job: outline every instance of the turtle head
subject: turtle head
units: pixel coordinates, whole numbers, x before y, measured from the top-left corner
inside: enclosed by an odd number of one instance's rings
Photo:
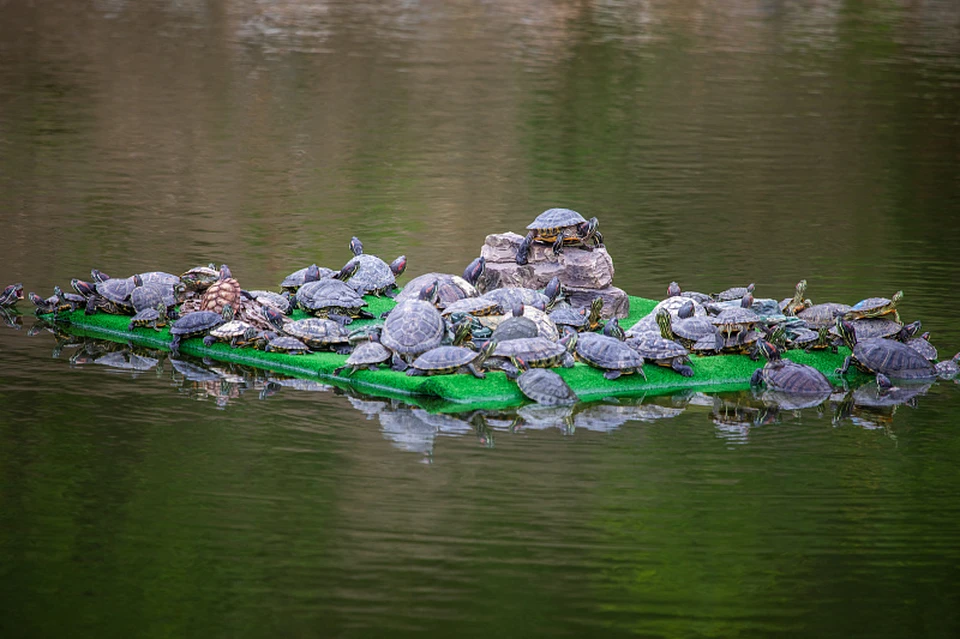
[[[317,281],[320,279],[320,272],[318,264],[311,264],[307,269],[304,274],[303,282],[306,283]]]
[[[470,262],[463,272],[463,279],[472,285],[475,286],[484,273],[485,272],[486,262],[485,258],[481,256],[476,258]]]
[[[897,304],[902,300],[903,296],[903,291],[901,290],[895,293],[891,299],[892,305],[896,305]]]
[[[741,307],[746,309],[750,309],[754,302],[754,297],[750,291],[748,291],[741,300]]]
[[[394,260],[389,266],[391,271],[395,277],[399,277],[404,271],[406,267],[407,260],[405,255],[401,255]]]
[[[262,314],[269,324],[278,330],[281,330],[285,322],[285,316],[278,310],[268,306],[262,306],[261,309]]]
[[[222,264],[219,270],[219,274],[220,280],[231,279],[232,277],[232,273],[230,269],[227,264]]]
[[[493,339],[488,340],[481,350],[479,359],[477,364],[483,363],[484,361],[492,356],[497,344]]]
[[[333,277],[342,281],[347,281],[356,273],[359,268],[359,261],[355,259],[352,259],[347,262],[341,270],[336,273]]]
[[[48,305],[44,299],[34,292],[31,291],[28,296],[32,303],[36,306],[38,310],[46,311]]]
[[[769,361],[780,361],[780,350],[774,343],[765,339],[761,339],[757,341],[757,351]]]
[[[900,332],[900,338],[905,340],[916,336],[920,333],[922,326],[921,320],[916,321],[903,326]]]
[[[877,373],[876,380],[878,394],[884,395],[895,389],[893,384],[889,377],[882,373]]]
[[[589,220],[580,224],[578,229],[583,240],[587,240],[597,235],[599,223],[598,218],[593,217]]]
[[[83,281],[76,278],[71,279],[71,286],[76,293],[84,296],[88,296],[95,294],[96,290],[94,285],[88,282]]]
[[[355,256],[359,255],[363,253],[363,246],[360,240],[356,236],[352,237],[350,242],[349,247],[351,251]]]
[[[577,331],[571,329],[566,331],[563,337],[559,340],[565,347],[567,351],[573,353],[575,350],[579,335]]]
[[[143,279],[140,274],[136,274],[132,276],[132,280],[135,286],[139,287],[144,285]]]
[[[228,303],[222,307],[221,315],[225,322],[229,322],[234,319],[235,311],[233,305]]]
[[[682,291],[679,285],[675,280],[668,285],[667,289],[667,293],[668,297],[673,297],[681,295]]]
[[[617,318],[613,318],[607,322],[603,329],[602,333],[606,336],[611,337],[620,341],[625,341],[626,338],[624,330],[620,326]]]
[[[456,346],[460,346],[472,340],[472,326],[469,320],[465,319],[453,325],[453,338],[452,343]]]
[[[694,304],[692,300],[691,300],[684,303],[678,310],[677,314],[680,319],[686,319],[695,316],[695,308]]]
[[[438,296],[439,284],[437,280],[434,280],[420,289],[419,300],[430,302],[431,304],[435,304]]]
[[[591,304],[588,319],[590,326],[594,326],[599,322],[604,304],[603,298],[598,296],[594,298]]]
[[[22,283],[12,284],[12,292],[16,300],[24,300],[24,289]]]
[[[62,290],[58,285],[54,285],[54,294],[53,296],[57,298],[62,299],[64,295]]]
[[[98,283],[101,283],[110,279],[111,279],[109,275],[95,268],[91,269],[91,276],[94,281]]]
[[[672,329],[672,318],[669,312],[665,308],[661,308],[657,313],[655,317],[656,322],[664,339],[673,340],[675,339]]]
[[[844,342],[848,347],[852,348],[857,344],[856,331],[854,324],[847,320],[842,319],[842,317],[838,317],[836,323],[837,330]]]
[[[514,305],[512,312],[512,317],[522,317],[524,313],[524,306],[521,302]]]
[[[746,288],[747,292],[749,293],[753,293],[755,289],[755,283],[750,283]]]
[[[551,279],[543,290],[543,294],[548,298],[548,305],[552,305],[559,299],[563,292],[563,288],[558,276],[551,277]]]

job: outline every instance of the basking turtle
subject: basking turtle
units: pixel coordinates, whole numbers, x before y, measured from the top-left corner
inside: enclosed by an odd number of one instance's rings
[[[764,385],[767,389],[794,394],[801,394],[818,395],[829,394],[832,390],[832,386],[823,373],[810,366],[793,362],[789,360],[777,360],[769,362],[753,373],[750,382],[752,386],[759,386]]]
[[[284,315],[288,315],[292,312],[293,308],[289,294],[281,294],[270,291],[262,290],[251,290],[246,293],[255,300],[258,304],[272,308]]]
[[[578,398],[575,393],[559,374],[552,370],[541,368],[533,368],[524,371],[516,379],[519,388],[526,397],[540,404],[548,406],[569,405],[577,402]]]
[[[380,343],[378,334],[373,333],[368,341],[362,342],[356,346],[346,361],[345,365],[334,370],[334,375],[340,375],[342,371],[347,370],[346,377],[361,369],[378,370],[380,366],[391,358],[392,353]]]
[[[719,352],[723,346],[724,342],[712,321],[705,317],[694,317],[675,321],[664,308],[654,317],[663,338],[673,341],[677,341],[683,346],[695,352],[704,353],[712,351]],[[631,332],[627,332],[628,338]]]
[[[155,285],[172,289],[176,285],[181,282],[181,278],[170,273],[159,271],[151,271],[138,274],[137,276],[142,283],[141,285]]]
[[[235,309],[239,309],[241,297],[241,290],[239,282],[234,278],[228,266],[224,263],[220,269],[218,280],[211,285],[202,295],[200,308],[204,311],[212,311],[219,314],[225,305],[229,304]]]
[[[867,373],[882,373],[893,379],[906,380],[929,380],[937,377],[933,365],[915,350],[900,342],[881,338],[858,340],[854,323],[838,318],[838,329],[843,340],[854,352],[845,359],[843,366],[837,370],[837,374],[842,375],[846,373],[851,363]]]
[[[281,283],[281,288],[287,291],[294,293],[303,285],[307,283],[320,280],[323,274],[320,267],[316,264],[311,264],[310,266],[302,268],[286,276]],[[332,276],[333,272],[331,269],[323,269],[328,277]]]
[[[807,286],[807,281],[804,279],[798,282],[795,289],[795,293],[793,297],[783,299],[779,304],[779,308],[782,313],[787,316],[794,316],[813,305],[811,300],[805,298]]]
[[[186,292],[198,293],[202,293],[211,285],[218,280],[220,276],[219,272],[212,263],[206,266],[199,266],[192,268],[185,272],[180,276],[180,283]]]
[[[646,376],[642,367],[644,362],[643,358],[635,351],[624,343],[616,339],[595,333],[588,332],[581,335],[577,341],[575,355],[579,361],[604,371],[604,377],[609,380],[614,380],[625,374],[639,373],[646,380]]]
[[[601,332],[604,335],[622,341],[626,340],[625,332],[619,324],[619,320],[617,318],[613,318],[605,324]]]
[[[556,300],[556,298],[551,299],[539,291],[532,289],[520,287],[505,287],[488,291],[481,296],[481,299],[489,300],[495,302],[505,309],[511,309],[517,304],[541,307],[546,309],[552,307]]]
[[[451,316],[457,313],[465,313],[477,317],[496,315],[503,315],[503,308],[497,301],[483,297],[468,297],[449,303],[442,312],[442,316]]]
[[[560,254],[565,246],[577,245],[587,250],[602,246],[603,240],[598,230],[598,221],[595,217],[588,221],[575,211],[563,208],[554,208],[543,211],[527,228],[529,232],[519,246],[516,257],[516,264],[525,265],[528,260],[530,248],[533,242],[552,244],[554,254]]]
[[[56,294],[48,298],[43,298],[34,292],[31,291],[28,295],[29,298],[36,308],[35,312],[38,315],[43,315],[55,313],[62,302]]]
[[[456,373],[469,373],[478,378],[485,378],[485,373],[478,369],[487,357],[491,354],[496,346],[496,342],[490,341],[482,351],[478,352],[468,348],[459,346],[441,346],[428,350],[417,357],[405,373],[411,376],[451,374]]]
[[[310,352],[308,346],[301,341],[293,337],[287,336],[277,336],[270,340],[263,349],[268,352],[276,352],[291,355],[304,355]]]
[[[101,283],[108,280],[112,279],[109,275],[95,268],[91,269],[91,277],[95,283]]]
[[[938,350],[929,341],[930,335],[928,331],[920,336],[911,338],[904,341],[905,344],[916,351],[922,356],[929,361],[934,362],[938,359]]]
[[[516,339],[535,337],[538,335],[539,331],[537,324],[532,320],[524,316],[525,307],[521,303],[514,307],[512,315],[498,324],[490,338],[495,342],[501,342]]]
[[[837,317],[842,315],[851,309],[850,305],[838,303],[823,303],[811,306],[797,313],[796,316],[805,322],[808,328],[816,330],[821,327],[827,327],[828,329],[834,326]]]
[[[167,307],[163,301],[159,301],[154,308],[145,308],[137,312],[131,319],[128,325],[128,331],[138,327],[151,327],[158,331],[167,324],[168,320],[167,313]]]
[[[389,265],[377,256],[363,253],[363,247],[358,238],[353,237],[350,246],[355,256],[351,261],[357,263],[357,269],[349,281],[351,286],[361,295],[367,295],[395,297],[397,289],[395,278],[402,274],[406,265],[406,256],[401,256]]]
[[[882,318],[868,318],[851,321],[855,328],[858,339],[889,338],[897,337],[901,334],[903,327],[898,323],[888,319]],[[836,337],[840,337],[839,329],[835,326],[829,330],[830,334]]]
[[[355,318],[364,319],[373,319],[374,315],[363,309],[368,304],[354,289],[344,282],[334,279],[327,279],[305,284],[297,291],[296,298],[299,308],[318,317],[325,317],[347,325]]]
[[[138,285],[134,277],[123,279],[114,278],[105,280],[96,284],[96,289],[98,296],[93,302],[95,309],[115,314],[132,314],[136,312],[132,304],[130,297],[133,291]]]
[[[791,329],[791,336],[788,341],[789,347],[802,350],[809,352],[816,350],[824,350],[828,349],[835,353],[838,352],[838,340],[834,338],[829,329],[825,326],[821,326],[816,331],[805,328],[797,328]]]
[[[421,299],[408,301],[397,305],[386,317],[380,339],[383,345],[394,352],[393,365],[394,370],[405,370],[411,361],[423,353],[440,345],[447,331],[445,321],[434,305],[425,300],[435,295],[435,287],[432,283],[421,290]]]
[[[173,310],[177,303],[172,286],[153,283],[145,283],[134,288],[130,295],[130,302],[134,310],[138,313],[144,310],[151,309],[155,309],[162,304],[165,310],[164,312],[168,314]]]
[[[682,290],[678,283],[674,281],[668,285],[667,292],[668,297],[684,297],[701,305],[713,301],[711,296],[695,291],[686,291]]]
[[[475,286],[485,270],[486,260],[482,257],[477,257],[465,269],[462,276],[443,273],[429,273],[415,277],[406,284],[403,289],[395,298],[398,303],[418,299],[421,288],[436,281],[438,285],[436,306],[441,310],[446,309],[449,305],[465,298],[471,298],[480,296]]]
[[[15,306],[17,302],[24,299],[23,285],[19,283],[7,286],[0,294],[0,307],[5,308],[11,308]]]
[[[952,379],[960,373],[960,351],[953,358],[937,363],[935,367],[935,372],[941,377],[945,379]]]
[[[626,344],[637,352],[644,360],[666,368],[670,368],[685,377],[690,377],[694,375],[694,371],[690,365],[689,351],[678,343],[659,336],[649,334],[645,337],[627,340]]]
[[[908,340],[918,336],[921,334],[922,326],[922,322],[919,320],[904,325],[897,336],[898,340],[906,342]]]
[[[741,300],[746,294],[754,292],[755,284],[752,283],[745,287],[732,287],[711,296],[716,302],[723,302]]]
[[[170,330],[173,339],[170,345],[171,351],[175,354],[179,353],[179,345],[182,339],[203,335],[215,328],[233,319],[234,311],[233,307],[228,304],[223,307],[221,313],[216,313],[212,311],[199,311],[185,315],[171,325]]]
[[[902,299],[903,295],[903,291],[898,291],[890,299],[879,297],[869,298],[862,300],[850,308],[842,317],[846,320],[852,320],[868,318],[876,318],[891,314],[895,322],[902,325],[896,306]]]
[[[312,350],[332,350],[339,353],[344,354],[350,351],[349,333],[345,331],[339,322],[333,320],[314,317],[286,323],[283,327],[284,333],[300,340]]]
[[[600,325],[603,302],[602,298],[597,297],[592,301],[589,309],[585,308],[575,309],[569,305],[565,305],[552,311],[548,317],[560,328],[568,326],[579,332],[580,331],[594,330]]]
[[[262,332],[261,330],[249,323],[239,320],[232,320],[214,328],[204,337],[203,342],[206,346],[210,346],[219,341],[227,343],[234,348],[253,342]]]
[[[542,337],[527,338],[512,340],[497,344],[487,363],[487,368],[501,368],[509,378],[515,379],[519,372],[520,366],[517,361],[522,360],[527,367],[534,368],[550,368],[556,366],[572,367],[575,363],[571,352],[575,347],[578,335],[574,333],[567,343],[559,342],[553,342]]]
[[[710,320],[717,327],[719,332],[724,335],[728,339],[734,335],[742,336],[744,339],[761,321],[760,316],[748,308],[735,308],[724,311]]]
[[[627,337],[633,337],[643,333],[658,331],[657,315],[663,310],[670,314],[675,320],[681,318],[681,311],[684,318],[695,317],[705,317],[707,313],[704,306],[692,299],[681,296],[672,296],[658,303],[648,314],[633,325],[626,333]]]

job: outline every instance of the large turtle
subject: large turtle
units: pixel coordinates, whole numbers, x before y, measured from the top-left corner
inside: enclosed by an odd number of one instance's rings
[[[805,322],[809,328],[816,330],[821,327],[825,327],[829,328],[834,326],[837,317],[842,315],[851,309],[850,305],[838,303],[822,303],[811,306],[796,313],[796,316]]]
[[[370,333],[370,339],[358,344],[347,359],[344,365],[334,370],[334,375],[340,375],[342,371],[347,370],[346,377],[361,369],[376,370],[391,358],[392,352],[381,344],[379,338],[379,332]]]
[[[316,351],[323,350],[331,350],[343,354],[350,352],[349,333],[345,331],[340,323],[331,319],[313,317],[286,323],[283,327],[284,333],[300,340],[312,350]]]
[[[743,298],[747,294],[753,292],[756,284],[752,283],[745,287],[732,287],[711,296],[716,302],[723,302],[739,300]]]
[[[556,366],[572,367],[575,363],[572,353],[577,341],[577,334],[573,333],[566,343],[560,342],[554,342],[542,337],[525,338],[507,341],[497,344],[487,363],[487,368],[501,368],[511,380],[516,378],[520,371],[522,361],[525,366],[532,368],[550,368]]]
[[[208,287],[201,299],[200,310],[205,311],[211,311],[217,313],[221,313],[224,306],[230,304],[234,310],[239,308],[241,296],[241,290],[239,282],[234,278],[228,266],[224,263],[220,268],[218,280]]]
[[[204,335],[209,331],[233,319],[234,311],[233,307],[227,303],[222,309],[220,313],[209,311],[200,311],[184,315],[169,328],[173,339],[170,346],[173,353],[178,355],[180,342],[186,338]]]
[[[296,293],[298,289],[306,283],[329,279],[337,279],[346,282],[355,274],[360,264],[351,259],[339,271],[324,267],[320,267],[315,264],[300,269],[286,276],[281,283],[281,288],[290,293]]]
[[[823,373],[810,366],[789,361],[777,359],[769,362],[753,373],[750,382],[752,386],[759,386],[764,385],[767,389],[794,394],[806,394],[820,396],[832,392],[832,386]]]
[[[525,307],[521,304],[517,304],[514,308],[511,316],[505,319],[495,328],[491,338],[495,342],[507,341],[515,339],[535,337],[538,335],[539,331],[537,324],[532,320],[524,316]]]
[[[336,279],[326,279],[305,284],[297,290],[296,299],[298,304],[303,310],[316,316],[329,318],[344,324],[350,324],[354,318],[367,319],[373,319],[374,315],[363,309],[368,304],[355,290],[346,283]]]
[[[588,332],[581,335],[577,341],[575,355],[579,361],[604,371],[604,377],[609,380],[614,380],[625,374],[639,373],[646,380],[646,376],[642,367],[644,362],[643,358],[634,350],[619,340],[595,333]]]
[[[903,326],[889,319],[877,317],[878,318],[866,318],[852,321],[857,335],[858,339],[889,338],[899,337],[903,330]],[[832,336],[840,337],[839,329],[835,326],[829,331]]]
[[[937,375],[932,364],[916,351],[903,343],[881,338],[858,340],[854,323],[839,318],[837,328],[846,345],[854,351],[846,358],[841,368],[836,370],[839,375],[845,374],[852,363],[865,372],[872,373],[882,373],[893,379],[902,380],[933,380]]]
[[[440,345],[447,331],[446,325],[443,318],[433,304],[426,300],[435,296],[436,282],[426,286],[421,290],[420,299],[407,301],[397,305],[386,317],[380,339],[382,344],[393,352],[393,369],[398,370],[405,370],[412,361],[421,354]]]
[[[97,298],[91,303],[94,309],[116,314],[131,314],[135,313],[130,297],[133,291],[138,285],[136,277],[122,279],[112,278],[96,283]]]
[[[903,298],[903,291],[897,291],[890,299],[879,297],[869,298],[862,300],[850,308],[842,317],[846,320],[850,320],[881,317],[890,314],[894,315],[894,321],[902,325],[896,306]]]
[[[351,261],[357,263],[357,270],[349,280],[350,285],[361,295],[367,295],[395,297],[397,289],[395,278],[402,274],[406,266],[406,257],[401,255],[389,265],[377,256],[363,253],[363,246],[358,238],[353,237],[349,245],[355,256]]]
[[[416,277],[409,281],[395,298],[397,303],[417,299],[422,288],[436,281],[438,285],[436,306],[441,310],[445,309],[451,304],[465,298],[473,298],[479,295],[475,286],[485,270],[486,262],[483,257],[477,257],[465,269],[462,276],[443,273],[427,273]]]
[[[0,307],[5,308],[11,308],[15,306],[17,302],[24,299],[23,285],[19,283],[7,286],[0,294]]]
[[[517,377],[516,381],[522,393],[530,399],[540,404],[548,406],[569,405],[577,402],[578,398],[575,393],[559,374],[552,370],[540,368],[525,370]]]
[[[485,292],[480,298],[490,300],[495,302],[505,309],[511,309],[517,304],[522,304],[536,307],[546,309],[552,308],[557,298],[551,298],[539,291],[532,289],[520,287],[503,287]],[[559,296],[561,291],[557,290],[553,294]]]
[[[552,244],[554,254],[560,254],[565,245],[577,245],[589,250],[603,245],[603,239],[598,230],[598,221],[595,217],[588,221],[575,211],[563,208],[553,208],[545,211],[526,227],[529,231],[519,246],[516,257],[516,264],[525,265],[528,260],[530,248],[533,242]]]
[[[690,364],[689,351],[677,342],[666,339],[658,335],[647,334],[643,337],[626,340],[626,344],[635,350],[644,360],[666,368],[670,368],[685,377],[690,377],[694,375],[694,371]]]
[[[412,376],[425,375],[437,375],[459,373],[468,373],[478,378],[485,378],[485,373],[479,369],[483,362],[493,351],[496,346],[496,342],[490,341],[482,351],[478,352],[462,346],[439,346],[423,353],[415,359],[405,374]]]

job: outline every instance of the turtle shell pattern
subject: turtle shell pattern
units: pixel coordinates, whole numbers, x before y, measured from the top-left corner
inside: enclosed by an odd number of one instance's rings
[[[849,305],[838,303],[823,303],[814,305],[797,313],[797,317],[805,321],[809,328],[816,329],[824,326],[829,327],[834,326],[837,316],[842,315],[849,311],[851,307]]]
[[[446,316],[457,312],[461,312],[476,316],[502,315],[503,309],[501,305],[495,301],[484,297],[469,297],[449,304],[444,310],[442,314]]]
[[[366,341],[357,345],[346,361],[347,366],[368,366],[380,364],[386,362],[391,356],[390,351],[380,343],[372,341]]]
[[[172,287],[164,285],[143,283],[145,284],[134,288],[130,295],[130,302],[135,311],[139,312],[148,309],[155,309],[161,302],[168,308],[176,305],[176,300],[174,296]]]
[[[412,366],[417,369],[437,374],[450,373],[474,361],[479,357],[480,353],[465,347],[453,346],[439,346],[423,353],[413,362]]]
[[[578,397],[560,375],[554,371],[543,368],[532,368],[519,375],[516,381],[522,393],[530,399],[540,404],[551,406],[572,404],[578,402]]]
[[[451,304],[465,298],[477,297],[479,294],[474,286],[461,277],[455,275],[440,273],[429,273],[415,277],[409,281],[395,299],[398,303],[418,299],[421,289],[434,281],[438,282],[438,306],[445,309]]]
[[[381,336],[381,343],[388,348],[402,355],[416,356],[440,345],[446,331],[445,322],[437,309],[430,303],[420,300],[413,300],[396,306],[386,318]]]
[[[267,351],[284,353],[294,355],[301,354],[305,354],[309,352],[309,348],[301,341],[293,337],[287,336],[280,336],[270,340],[265,349]]]
[[[316,312],[326,309],[360,309],[368,304],[352,287],[342,281],[330,279],[314,282],[310,282],[304,285],[297,291],[296,298],[299,305],[307,311]]]
[[[931,363],[915,350],[905,344],[887,339],[867,339],[862,341],[858,340],[853,351],[853,356],[858,366],[872,373],[882,373],[891,378],[902,380],[927,380],[935,378],[936,374]]]
[[[623,342],[606,336],[594,333],[583,333],[576,343],[576,354],[580,360],[594,367],[606,370],[620,370],[641,369],[644,362],[643,358],[635,351]]]
[[[318,318],[307,318],[287,323],[283,329],[285,333],[300,340],[312,349],[319,350],[337,344],[348,344],[348,333],[344,331],[339,323],[333,320]]]
[[[530,223],[525,227],[529,230],[546,231],[574,226],[586,222],[582,215],[577,212],[570,209],[562,208],[550,208],[539,215]]]
[[[812,367],[787,360],[782,360],[778,362],[767,363],[761,370],[763,380],[768,389],[795,394],[805,394],[818,395],[832,391],[832,386],[823,373]]]
[[[853,321],[856,333],[858,339],[867,339],[892,337],[900,333],[902,326],[898,323],[891,320],[880,318],[866,318]],[[840,334],[835,325],[829,331],[831,335],[839,337]]]
[[[348,284],[360,294],[380,294],[395,285],[395,277],[389,265],[381,259],[373,255],[361,253],[350,260],[359,263],[358,269],[350,279]]]
[[[509,287],[491,290],[483,294],[480,299],[485,299],[494,301],[504,309],[510,309],[514,307],[518,304],[529,305],[534,305],[542,303],[545,307],[549,302],[549,298],[545,295],[533,289],[518,287]]]
[[[241,297],[241,289],[239,283],[235,278],[227,277],[216,281],[205,291],[201,300],[201,310],[210,311],[217,313],[221,313],[226,304],[232,305],[234,309],[239,308],[239,304]]]
[[[558,342],[554,342],[542,337],[534,337],[512,340],[497,344],[492,355],[505,358],[518,357],[522,358],[530,368],[550,367],[562,363],[568,353],[566,347]]]
[[[210,311],[197,311],[183,316],[170,327],[171,334],[186,337],[201,334],[225,323],[221,314]]]
[[[921,337],[916,337],[903,342],[908,346],[918,352],[922,356],[929,361],[936,361],[938,358],[938,350],[928,340]]]

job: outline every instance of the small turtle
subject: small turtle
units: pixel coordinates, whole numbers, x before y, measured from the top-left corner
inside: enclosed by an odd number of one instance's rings
[[[442,312],[442,316],[450,316],[456,313],[466,313],[475,317],[479,317],[503,314],[503,307],[497,302],[491,299],[483,297],[470,297],[458,300],[447,305]]]
[[[918,320],[903,326],[897,336],[898,340],[903,342],[921,335],[922,325],[922,321]]]
[[[857,333],[858,339],[891,338],[898,337],[901,333],[903,329],[902,325],[889,319],[881,318],[867,318],[852,321]],[[839,329],[835,326],[829,330],[831,336],[840,337]]]
[[[350,324],[354,318],[365,319],[373,319],[373,315],[364,309],[368,304],[355,290],[346,283],[335,279],[327,279],[305,284],[297,291],[296,298],[298,304],[303,310],[316,316],[329,318],[344,324]]]
[[[406,256],[401,256],[389,265],[377,256],[363,253],[363,245],[355,236],[351,241],[350,247],[355,256],[351,261],[357,263],[357,270],[349,280],[350,284],[359,294],[364,295],[395,297],[397,289],[395,278],[400,276],[406,267]]]
[[[481,296],[480,299],[490,300],[498,304],[505,309],[511,309],[517,304],[521,304],[549,308],[554,304],[555,299],[552,300],[542,293],[533,289],[518,287],[505,287],[488,291]]]
[[[694,317],[675,321],[665,309],[661,309],[655,318],[663,338],[679,342],[682,346],[698,353],[718,352],[724,347],[724,341],[711,320],[705,317]]]
[[[556,366],[573,367],[575,363],[572,353],[577,341],[577,334],[573,333],[566,343],[560,342],[553,342],[541,337],[526,338],[513,340],[497,344],[488,362],[488,368],[500,368],[513,380],[520,372],[518,361],[522,360],[527,367],[534,368],[550,368]]]
[[[421,354],[440,345],[447,331],[446,325],[443,318],[431,302],[425,301],[435,295],[436,288],[435,283],[422,288],[420,299],[407,301],[397,305],[386,317],[380,339],[383,345],[394,352],[393,364],[394,370],[404,370],[410,362]]]
[[[868,318],[876,318],[891,314],[896,323],[902,324],[896,307],[903,297],[903,291],[898,291],[890,299],[878,297],[864,299],[853,306],[842,316],[846,320],[852,320]]]
[[[579,361],[604,371],[604,377],[609,380],[614,380],[625,374],[639,373],[646,380],[646,376],[642,367],[644,362],[643,358],[635,351],[624,343],[616,339],[595,333],[588,332],[581,335],[577,341],[575,355]]]
[[[106,281],[112,279],[109,275],[95,268],[91,269],[91,277],[95,283],[101,283]]]
[[[828,349],[835,353],[838,352],[839,341],[830,332],[826,326],[822,326],[815,331],[805,328],[799,328],[791,329],[791,333],[792,337],[788,340],[788,345],[792,348],[801,349],[807,352],[818,350],[824,350]]]
[[[370,339],[357,345],[347,359],[345,365],[334,370],[334,375],[340,375],[342,371],[347,370],[346,377],[361,369],[378,370],[380,366],[391,358],[392,353],[380,343],[377,334],[372,334]]]
[[[525,307],[521,303],[514,307],[512,315],[501,322],[495,329],[492,335],[491,339],[496,342],[501,342],[516,339],[535,337],[538,335],[539,331],[537,324],[532,320],[524,316]]]
[[[0,294],[0,307],[5,308],[11,308],[15,306],[17,302],[24,299],[23,285],[19,283],[7,286]]]
[[[928,331],[920,336],[911,338],[903,342],[907,345],[912,348],[920,354],[926,359],[934,363],[938,358],[938,350],[929,341],[930,335]]]
[[[746,337],[761,321],[761,317],[748,308],[735,308],[724,311],[710,320],[727,339],[735,335]]]
[[[34,292],[30,291],[28,297],[37,309],[35,311],[37,315],[43,315],[55,313],[61,302],[59,297],[56,294],[48,298],[43,298]]]
[[[302,355],[310,353],[309,347],[301,341],[293,337],[287,336],[277,336],[270,340],[266,345],[264,350],[268,352],[276,352],[291,355]]]
[[[284,315],[288,315],[292,312],[293,308],[289,294],[281,294],[270,291],[262,290],[251,290],[246,293],[255,300],[258,304],[272,308]]]
[[[303,285],[306,283],[320,280],[322,276],[321,268],[316,264],[311,264],[310,266],[302,268],[286,276],[281,283],[281,288],[287,291],[294,293]],[[330,269],[323,269],[328,272],[328,277],[334,272]]]
[[[526,397],[540,404],[548,406],[569,405],[577,402],[578,398],[575,393],[559,374],[552,370],[541,368],[526,369],[516,379],[519,388]],[[526,365],[522,360],[518,360],[522,365]]]
[[[858,340],[854,323],[838,318],[837,327],[846,345],[854,351],[846,358],[842,367],[837,369],[837,374],[844,375],[852,363],[865,372],[870,373],[883,373],[892,379],[909,380],[929,380],[937,377],[933,365],[915,350],[900,342],[881,338]]]
[[[340,323],[333,320],[313,317],[287,323],[283,327],[284,333],[300,340],[312,350],[332,350],[339,353],[344,354],[350,351],[349,333],[343,329]]]
[[[206,266],[199,266],[192,268],[180,275],[180,284],[183,286],[185,291],[196,293],[202,293],[211,285],[219,279],[219,272],[212,263]]]
[[[163,301],[159,301],[154,308],[145,308],[134,315],[128,325],[128,331],[138,327],[151,327],[158,331],[167,324],[168,319],[167,314],[167,307]]]
[[[634,338],[626,341],[627,345],[635,350],[645,361],[649,361],[659,366],[670,368],[685,377],[690,377],[694,375],[694,371],[690,365],[689,351],[677,342],[655,335],[649,335],[644,338]]]
[[[554,208],[543,211],[527,228],[529,232],[519,246],[515,260],[518,265],[525,265],[528,260],[530,248],[533,242],[552,244],[554,254],[559,255],[565,246],[577,245],[587,250],[602,246],[603,239],[598,230],[598,220],[594,217],[588,221],[575,211],[563,208]]]
[[[948,379],[952,379],[960,373],[960,351],[953,358],[937,363],[935,367],[935,371],[941,378]]]
[[[206,346],[210,346],[217,342],[224,342],[235,348],[255,341],[262,331],[253,325],[243,321],[234,319],[214,328],[204,337],[203,342]]]
[[[405,373],[410,376],[451,374],[458,373],[469,373],[478,378],[485,378],[485,373],[479,369],[485,360],[494,350],[496,343],[491,340],[482,351],[478,352],[471,349],[459,346],[440,346],[427,351],[418,356]]]
[[[778,360],[769,362],[753,373],[750,382],[752,386],[764,385],[767,389],[794,394],[819,395],[829,394],[832,390],[832,386],[823,373],[810,366],[793,362],[788,360]]]
[[[622,341],[626,340],[625,332],[620,326],[617,318],[613,318],[605,324],[602,330],[602,334]]]
[[[77,310],[79,308],[85,308],[88,301],[86,297],[76,293],[68,293],[63,291],[59,286],[54,286],[54,296],[60,299],[56,309],[57,313]]]
[[[588,316],[586,308],[575,309],[567,304],[551,311],[548,316],[557,326],[559,330],[565,327],[570,327],[577,331],[586,331],[592,322]],[[593,319],[593,323],[599,323],[599,313],[598,311]]]
[[[804,279],[798,282],[795,289],[794,297],[782,299],[778,306],[781,312],[787,316],[795,316],[802,311],[809,308],[813,305],[811,300],[805,298],[807,286],[807,281]]]
[[[732,287],[711,296],[716,302],[723,302],[739,300],[743,298],[746,294],[754,292],[755,284],[752,283],[745,287]]]
[[[444,273],[428,273],[416,277],[406,284],[403,289],[395,298],[397,303],[417,299],[422,288],[436,281],[438,286],[436,306],[440,309],[446,309],[449,305],[465,298],[472,298],[480,296],[475,286],[485,270],[486,262],[483,257],[477,257],[465,269],[462,277]]]
[[[203,335],[220,325],[233,320],[234,310],[232,306],[227,303],[219,314],[212,311],[199,311],[185,315],[171,325],[170,330],[173,339],[170,345],[173,354],[179,353],[179,344],[183,339]]]
[[[241,296],[241,290],[239,282],[234,278],[228,266],[224,263],[219,270],[219,279],[211,285],[203,294],[201,301],[201,310],[220,313],[225,305],[229,304],[235,309],[239,309]]]
[[[795,315],[806,323],[807,327],[815,330],[821,327],[827,327],[828,329],[834,326],[837,317],[842,315],[850,310],[851,306],[839,303],[823,303],[811,306],[797,313]]]
[[[681,310],[684,318],[695,317],[705,317],[707,313],[704,306],[692,299],[681,296],[672,296],[660,302],[644,317],[634,324],[626,333],[627,337],[633,337],[645,332],[653,332],[658,330],[657,316],[661,310],[668,312],[675,320],[681,318]]]

